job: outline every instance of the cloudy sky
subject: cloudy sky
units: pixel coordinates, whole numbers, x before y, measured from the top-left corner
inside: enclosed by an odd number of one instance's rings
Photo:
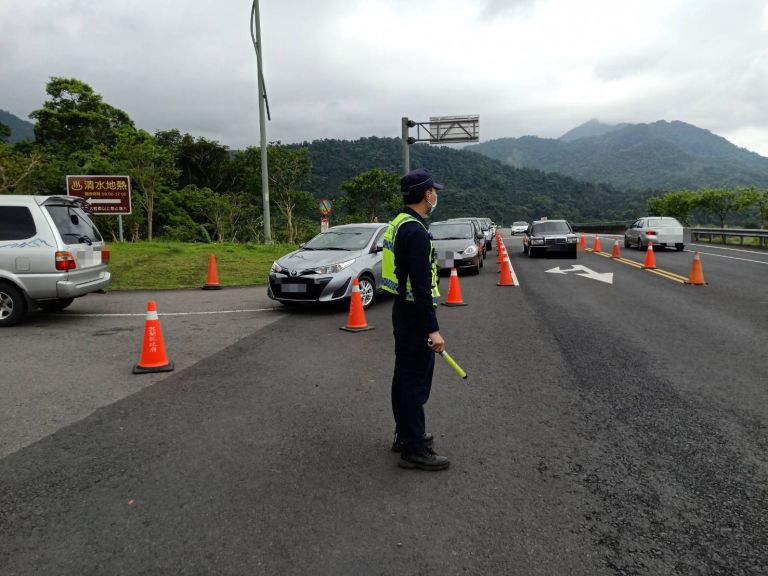
[[[684,120],[725,137],[736,144],[768,156],[768,0],[260,0],[264,69],[272,116],[268,129],[269,141],[295,142],[325,138],[353,139],[366,136],[399,136],[402,115],[422,122],[435,115],[479,114],[481,140],[530,134],[553,138],[594,117],[606,123]],[[150,131],[172,128],[217,140],[235,149],[259,143],[256,59],[249,30],[252,0],[0,0],[0,107],[24,118],[45,100],[45,84],[51,76],[75,77],[91,85],[107,102],[127,112],[138,126]]]

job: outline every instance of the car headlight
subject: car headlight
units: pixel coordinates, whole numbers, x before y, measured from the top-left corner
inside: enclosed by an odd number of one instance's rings
[[[277,261],[274,261],[271,268],[271,271],[274,272],[278,273],[283,271],[284,270],[283,267],[280,266]]]
[[[570,237],[570,236],[566,238],[566,243],[575,243],[577,242],[577,238],[574,236],[575,237]]]
[[[355,262],[355,259],[352,259],[339,263],[331,265],[314,268],[313,272],[317,274],[332,274],[340,272]]]
[[[532,243],[530,244],[544,244],[544,239],[542,238],[531,238],[530,242]]]
[[[477,254],[477,249],[476,245],[473,244],[469,246],[461,253],[465,256],[473,256]]]

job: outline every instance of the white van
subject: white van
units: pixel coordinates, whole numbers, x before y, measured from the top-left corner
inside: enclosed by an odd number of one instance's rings
[[[75,298],[106,289],[110,281],[110,274],[107,270],[109,252],[100,233],[85,210],[83,199],[71,196],[42,196],[0,195],[0,327],[11,326],[20,321],[30,307],[35,306],[47,311],[59,311],[70,305]]]

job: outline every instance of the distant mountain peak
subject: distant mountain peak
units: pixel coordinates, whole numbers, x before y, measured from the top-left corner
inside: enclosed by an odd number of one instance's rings
[[[619,130],[629,125],[625,123],[614,125],[601,123],[598,119],[594,118],[570,130],[561,136],[558,140],[565,142],[570,142],[579,139],[600,136],[615,131]]]

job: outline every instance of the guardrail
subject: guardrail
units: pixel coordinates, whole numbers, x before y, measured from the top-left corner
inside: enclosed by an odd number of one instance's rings
[[[720,228],[690,228],[692,241],[701,241],[705,236],[711,244],[714,238],[721,238],[721,243],[726,244],[729,237],[738,238],[742,246],[744,242],[744,238],[755,238],[759,240],[760,247],[766,248],[766,240],[768,237],[768,230],[758,229],[742,229]]]

